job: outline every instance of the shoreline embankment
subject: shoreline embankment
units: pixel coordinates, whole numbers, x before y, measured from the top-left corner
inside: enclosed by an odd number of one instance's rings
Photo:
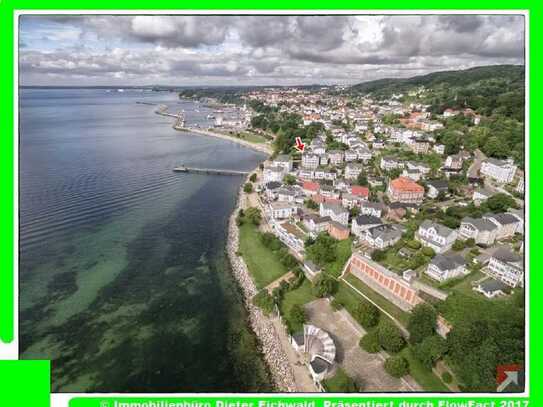
[[[236,222],[236,215],[240,208],[244,193],[241,186],[239,191],[236,205],[229,219],[226,249],[232,272],[242,292],[244,305],[248,313],[248,319],[250,327],[257,337],[260,344],[264,359],[269,369],[275,386],[279,392],[293,392],[297,391],[295,379],[287,355],[283,349],[281,341],[270,317],[264,315],[262,311],[252,303],[252,298],[258,291],[251,277],[246,264],[239,254],[239,229]]]

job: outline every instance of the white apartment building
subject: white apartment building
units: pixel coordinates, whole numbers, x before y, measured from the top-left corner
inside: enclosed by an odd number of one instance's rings
[[[482,270],[487,274],[496,279],[511,287],[524,286],[524,269],[522,257],[511,251],[508,247],[503,247],[496,250],[490,259],[487,268]]]
[[[304,169],[308,169],[315,170],[318,168],[320,160],[319,161],[319,156],[314,154],[303,154],[302,157],[302,166]]]
[[[419,227],[415,236],[416,239],[421,242],[422,245],[432,248],[436,253],[443,253],[451,249],[452,245],[459,235],[455,230],[449,228],[443,225],[432,222],[426,219]]]
[[[325,202],[320,204],[319,213],[321,217],[329,216],[333,220],[343,225],[347,226],[349,219],[349,211],[340,205],[333,203],[329,203]]]
[[[486,176],[493,179],[499,183],[509,183],[513,181],[517,166],[513,164],[513,160],[510,159],[505,161],[489,158],[482,162],[480,171],[482,175]]]

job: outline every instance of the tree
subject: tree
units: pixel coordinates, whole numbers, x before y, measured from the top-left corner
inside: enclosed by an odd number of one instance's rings
[[[310,209],[316,210],[319,209],[319,205],[314,201],[310,199],[309,199],[304,202],[304,203],[307,208]]]
[[[314,293],[318,298],[322,298],[330,296],[334,294],[337,290],[337,281],[331,277],[323,273],[321,273],[314,285],[313,289]]]
[[[427,337],[420,343],[413,346],[412,349],[413,356],[418,360],[429,370],[431,370],[438,360],[441,359],[447,350],[446,340],[437,335],[433,335]]]
[[[353,315],[358,322],[365,328],[370,328],[376,326],[379,321],[380,314],[378,308],[374,305],[367,301],[363,301],[358,304],[355,310]]]
[[[465,240],[465,245],[466,247],[470,247],[470,248],[474,247],[476,243],[474,238],[470,238]]]
[[[259,225],[262,219],[261,213],[259,209],[255,207],[251,207],[245,210],[245,218],[247,219],[255,225]]]
[[[284,176],[283,181],[285,184],[290,185],[294,185],[296,182],[296,177],[291,174],[288,174]]]
[[[336,259],[336,254],[335,250],[337,241],[330,236],[326,233],[320,233],[317,237],[314,244],[307,248],[306,251],[308,259],[312,261],[316,264],[320,266],[324,266],[325,264],[334,262]]]
[[[359,346],[364,350],[369,353],[376,353],[380,351],[381,347],[379,343],[378,333],[377,329],[369,332],[360,339]]]
[[[400,351],[405,345],[405,340],[397,326],[390,322],[386,321],[381,323],[378,330],[378,336],[381,347],[387,351],[392,353],[396,353]]]
[[[402,356],[393,356],[386,359],[384,364],[384,368],[387,373],[392,376],[398,378],[405,376],[409,373],[409,364],[407,360]]]
[[[368,179],[366,174],[365,171],[361,171],[356,180],[356,184],[362,186],[367,186],[368,184]]]
[[[416,250],[421,248],[421,243],[418,241],[413,239],[408,241],[407,240],[406,245],[410,248]]]
[[[249,178],[251,182],[253,182],[254,183],[257,179],[257,175],[258,174],[255,173],[251,174],[250,178]]]
[[[288,252],[289,251],[285,249],[286,253],[283,253],[281,258],[280,261],[287,269],[291,269],[295,267],[298,263],[298,262],[295,257]]]
[[[379,262],[385,259],[386,255],[386,251],[377,249],[372,252],[371,257],[373,261]]]
[[[499,193],[492,196],[486,200],[485,205],[491,212],[498,213],[505,212],[511,207],[516,207],[516,203],[513,197],[504,193]]]
[[[409,341],[414,344],[422,342],[425,338],[434,334],[437,324],[437,313],[433,306],[426,303],[421,303],[414,307],[409,317],[407,328],[410,334]]]
[[[293,322],[298,325],[302,325],[306,322],[306,317],[305,312],[302,306],[298,304],[295,304],[290,310],[289,315],[289,319]]]
[[[460,251],[464,249],[465,248],[465,244],[463,240],[458,239],[453,243],[452,248],[455,251]]]
[[[245,184],[243,189],[245,193],[249,193],[253,192],[253,184],[249,182],[245,183]]]

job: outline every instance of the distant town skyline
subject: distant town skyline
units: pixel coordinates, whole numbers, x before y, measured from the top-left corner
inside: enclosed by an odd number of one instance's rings
[[[277,16],[193,16],[145,15],[123,16],[101,15],[22,15],[19,27],[19,69],[21,85],[105,86],[132,86],[153,85],[188,86],[350,84],[390,77],[407,77],[438,71],[464,69],[478,65],[524,64],[524,16],[520,15],[454,15]]]

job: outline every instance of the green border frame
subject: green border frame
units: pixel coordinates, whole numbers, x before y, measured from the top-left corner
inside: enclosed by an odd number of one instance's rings
[[[263,4],[245,0],[232,0],[227,3],[214,0],[194,0],[189,3],[167,0],[47,0],[0,0],[0,175],[2,190],[0,201],[0,342],[9,343],[14,342],[14,252],[13,237],[15,221],[13,217],[15,190],[13,179],[14,156],[13,151],[14,101],[13,97],[14,65],[13,33],[14,11],[22,10],[175,10],[180,12],[184,9],[194,12],[201,10],[304,10],[366,10],[370,11],[403,10],[416,12],[420,10],[434,10],[440,12],[450,10],[475,10],[488,11],[511,10],[528,11],[529,17],[529,75],[530,85],[529,113],[530,119],[529,135],[538,135],[530,138],[529,162],[543,152],[541,139],[537,136],[542,134],[542,107],[543,35],[543,2],[539,0],[521,0],[517,1],[499,0],[456,0],[448,6],[438,0],[413,0],[408,3],[401,0],[382,0],[378,3],[365,1],[339,0],[332,2],[324,0],[269,0]],[[49,361],[0,361],[0,405],[8,407],[35,407],[48,406],[49,384]],[[529,378],[530,394],[528,399],[516,398],[509,400],[528,401],[531,406],[543,406],[543,375],[539,373],[539,363],[543,361],[543,348],[537,345],[543,342],[543,327],[538,323],[536,311],[543,307],[543,297],[538,295],[543,286],[543,273],[539,272],[543,255],[535,249],[531,251],[529,260],[530,274],[529,290],[530,294],[530,337]],[[102,398],[95,397],[88,399],[73,399],[70,406],[102,406],[113,405],[113,397]],[[539,211],[530,211],[530,230],[537,230],[543,221]],[[542,193],[535,187],[528,192],[529,209],[539,201]],[[496,401],[495,406],[502,406],[498,402],[509,398],[496,396],[471,399],[482,402]],[[537,166],[529,166],[530,179],[539,172]],[[537,248],[538,238],[532,239],[529,234],[530,247]],[[416,397],[403,400],[416,401],[426,401],[427,397]],[[503,405],[506,407],[522,407],[525,403]],[[374,397],[376,401],[392,400],[393,398]],[[131,398],[131,401],[152,400]],[[304,399],[323,400],[318,398],[308,397]],[[358,400],[350,397],[342,400]],[[218,398],[206,398],[210,402]],[[451,400],[461,402],[464,398]]]

